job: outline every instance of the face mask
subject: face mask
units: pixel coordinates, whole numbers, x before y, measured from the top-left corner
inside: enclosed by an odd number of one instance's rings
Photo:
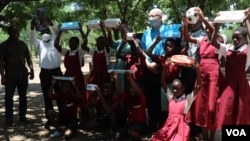
[[[50,34],[46,34],[46,33],[42,35],[42,40],[46,42],[48,42],[50,40],[51,36]]]
[[[151,27],[154,27],[158,25],[158,21],[157,18],[149,18],[149,23]]]

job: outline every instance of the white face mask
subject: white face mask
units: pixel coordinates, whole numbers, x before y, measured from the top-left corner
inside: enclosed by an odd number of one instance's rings
[[[47,42],[51,39],[51,35],[46,33],[42,35],[42,40],[46,42]]]
[[[149,19],[149,23],[151,27],[154,27],[158,25],[158,21],[157,17],[150,17]]]

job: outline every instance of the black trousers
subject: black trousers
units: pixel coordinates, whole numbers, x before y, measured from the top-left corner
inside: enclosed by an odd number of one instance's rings
[[[48,96],[49,89],[51,85],[52,77],[55,76],[61,76],[63,75],[61,70],[60,68],[50,69],[45,69],[41,68],[41,70],[39,76],[41,84],[41,87],[44,99],[45,111],[45,116],[48,120],[48,116],[47,113],[49,109],[51,109],[53,110],[52,98],[51,100]],[[58,92],[60,89],[60,83],[58,82],[56,82],[54,89],[55,92]],[[59,111],[60,113],[60,108]]]
[[[149,118],[149,126],[150,126],[157,129],[158,127],[159,129],[161,110],[161,87],[160,78],[160,74],[155,74],[150,71],[151,70],[146,69],[145,72],[145,77],[143,83],[144,81],[144,91],[146,99],[147,105],[148,114]]]

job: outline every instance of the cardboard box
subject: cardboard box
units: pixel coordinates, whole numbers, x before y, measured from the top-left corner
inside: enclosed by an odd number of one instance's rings
[[[219,13],[219,16],[216,16],[214,20],[214,23],[239,23],[243,22],[245,15],[244,10],[238,10],[234,11],[221,11],[217,12]]]

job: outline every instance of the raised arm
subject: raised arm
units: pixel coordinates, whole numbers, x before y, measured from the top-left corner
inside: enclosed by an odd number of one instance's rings
[[[250,24],[248,19],[250,16],[250,8],[247,8],[245,11],[246,16],[245,17],[245,21],[244,19],[246,27],[248,32],[249,40],[250,38]]]
[[[161,37],[159,36],[157,36],[155,40],[151,46],[149,48],[146,53],[147,53],[148,56],[152,58],[153,55],[152,54],[153,50],[156,46],[161,40]]]
[[[184,25],[183,30],[183,35],[186,42],[189,42],[197,44],[197,40],[194,38],[190,37],[188,29],[188,24],[187,19],[185,16],[183,19],[183,27]]]
[[[165,93],[167,93],[167,89],[168,89],[166,82],[166,76],[167,66],[169,65],[170,61],[169,59],[166,59],[165,64],[164,62],[163,69],[161,75],[161,84]]]
[[[106,49],[107,53],[110,53],[110,47],[108,42],[108,38],[105,28],[104,22],[102,20],[100,23],[101,30],[105,39],[105,44],[104,42]]]
[[[87,26],[87,30],[85,35],[84,36],[82,40],[83,40],[83,42],[81,46],[82,49],[87,51],[88,52],[89,52],[89,48],[87,46],[88,40],[88,36],[91,30],[91,29],[88,28],[88,26]]]
[[[60,40],[62,32],[60,29],[58,33],[56,36],[54,44],[55,48],[60,52],[62,52],[62,46],[58,43],[60,43]],[[61,23],[59,26],[59,30],[61,25]]]
[[[194,96],[196,96],[200,89],[202,84],[200,70],[199,64],[196,60],[193,65],[194,70],[195,68],[196,74],[196,84],[194,90]]]
[[[36,38],[35,32],[34,28],[35,30],[36,23],[34,19],[31,21],[30,34],[30,41],[33,46],[37,49],[38,48],[38,44],[39,44]]]

